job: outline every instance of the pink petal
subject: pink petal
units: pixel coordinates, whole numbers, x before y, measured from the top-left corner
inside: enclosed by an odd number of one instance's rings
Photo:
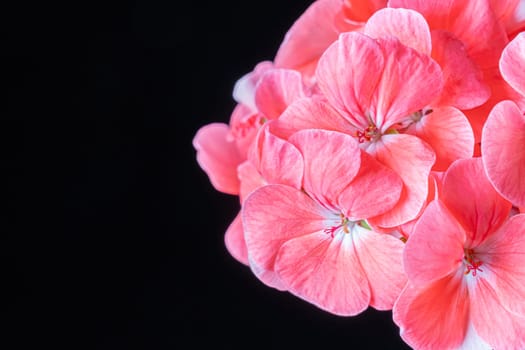
[[[371,156],[363,152],[361,155],[361,165],[359,171],[353,180],[341,193],[338,200],[338,207],[342,208],[343,213],[351,220],[357,220],[370,218],[384,213],[391,209],[399,200],[403,186],[401,178],[393,171],[380,163]]]
[[[506,198],[518,206],[525,206],[525,118],[516,104],[510,101],[503,101],[493,108],[483,129],[482,140],[482,152],[484,167],[491,182],[498,191]]]
[[[503,22],[509,19],[514,13],[518,4],[520,3],[520,0],[489,0],[491,7],[499,21]]]
[[[237,177],[237,167],[243,160],[239,154],[235,142],[229,138],[229,128],[226,124],[216,123],[212,123],[200,128],[193,139],[193,145],[197,152],[197,160],[201,168],[205,171],[214,187],[219,191],[230,194],[239,194],[239,181]]]
[[[367,1],[359,0],[344,0],[344,13],[347,19],[353,22],[365,22],[378,10],[387,6],[387,0],[365,0]]]
[[[469,290],[471,297],[471,319],[475,329],[480,337],[496,349],[506,349],[510,350],[517,349],[523,349],[525,346],[525,318],[514,314],[506,310],[499,300],[497,294],[484,278],[478,278],[476,282],[469,286]]]
[[[264,270],[273,270],[275,258],[282,244],[293,238],[325,230],[325,218],[331,214],[320,206],[302,191],[285,185],[269,185],[260,188],[255,191],[245,200],[242,211],[244,232],[248,253],[254,264]]]
[[[230,124],[231,136],[234,139],[240,154],[241,158],[246,159],[248,151],[252,144],[257,132],[261,125],[261,120],[262,116],[248,107],[242,104],[237,104],[232,113],[230,119]]]
[[[516,38],[511,41],[503,51],[500,62],[500,67],[501,73],[505,80],[516,90],[522,95],[525,95],[525,72],[523,68],[525,64],[525,33],[520,33]]]
[[[464,244],[466,237],[465,232],[449,211],[444,207],[440,201],[433,201],[428,206],[416,224],[412,233],[406,244],[404,256],[404,262],[405,270],[411,283],[418,286],[427,284],[442,278],[458,270],[462,262],[464,255]]]
[[[354,178],[358,172],[361,164],[361,151],[356,140],[349,135],[333,131],[319,130],[310,129],[297,132],[290,137],[289,141],[295,145],[300,151],[304,159],[304,179],[303,186],[305,191],[318,201],[328,208],[332,208],[337,210],[337,199],[339,195],[348,185]]]
[[[230,225],[227,230],[224,238],[226,247],[229,253],[237,260],[245,265],[249,265],[246,244],[244,238],[244,234],[242,226],[242,221],[240,213],[239,213]]]
[[[256,87],[255,94],[255,102],[258,109],[267,119],[277,119],[282,113],[293,101],[306,95],[305,88],[302,82],[302,78],[299,72],[287,69],[271,69],[262,75]]]
[[[273,135],[270,130],[267,124],[260,131],[255,141],[254,146],[249,154],[249,159],[251,160],[267,183],[272,184],[283,184],[300,189],[302,186],[304,167],[302,155],[298,149],[291,143]]]
[[[450,107],[433,108],[432,112],[424,116],[417,122],[411,125],[406,131],[406,133],[414,135],[428,143],[432,148],[436,154],[436,162],[432,170],[439,171],[445,171],[449,167],[451,163],[457,159],[472,157],[474,149],[474,136],[469,121],[462,112],[455,108]]]
[[[337,109],[345,113],[354,126],[363,129],[367,127],[369,122],[366,117],[372,98],[382,74],[384,62],[383,53],[376,41],[362,34],[353,32],[341,34],[338,41],[330,46],[325,52],[319,62],[316,73],[320,90],[324,93],[329,103]]]
[[[396,300],[405,286],[407,280],[403,267],[403,253],[404,243],[399,239],[387,234],[377,233],[358,226],[356,226],[352,232],[356,252],[360,263],[368,280],[371,294],[370,305],[379,310],[391,310]]]
[[[478,248],[482,253],[478,256],[490,270],[493,275],[492,278],[488,278],[487,281],[494,289],[500,301],[507,310],[525,317],[525,264],[523,263],[525,260],[525,214],[520,214],[512,217],[504,224],[496,234],[492,235],[490,239]]]
[[[440,66],[428,56],[403,45],[396,38],[378,40],[384,52],[385,59],[382,75],[376,89],[370,111],[377,126],[383,132],[395,124],[404,120],[409,115],[426,107],[440,95],[443,85],[443,79]],[[367,63],[363,62],[364,66],[368,67]]]
[[[257,110],[255,103],[255,87],[263,73],[269,70],[273,67],[273,63],[269,61],[262,61],[256,65],[253,71],[245,75],[238,80],[235,84],[233,91],[233,97],[235,101],[249,108],[252,112]]]
[[[287,138],[295,132],[305,129],[321,129],[345,132],[349,134],[354,134],[357,129],[353,128],[349,122],[344,118],[327,103],[317,98],[304,98],[296,101],[288,107],[278,119],[272,122],[271,128],[272,132],[283,138]]]
[[[401,9],[385,8],[374,13],[368,20],[364,28],[363,33],[373,38],[382,38],[395,37],[404,45],[412,48],[426,55],[430,55],[432,44],[429,27],[426,21],[422,15],[415,11],[407,9]]]
[[[483,76],[481,72],[474,62],[470,59],[462,42],[457,39],[449,32],[441,30],[434,30],[432,33],[432,41],[433,45],[432,54],[432,58],[441,66],[444,80],[444,84],[443,92],[437,105],[445,106],[449,105],[461,109],[469,109],[480,106],[489,99],[491,92],[490,88],[483,82]]]
[[[402,134],[394,135],[383,135],[380,140],[372,145],[367,151],[383,164],[387,166],[398,174],[401,178],[404,184],[403,190],[399,201],[394,208],[386,213],[369,220],[373,225],[377,225],[383,227],[393,227],[401,225],[415,218],[422,208],[426,201],[428,193],[428,180],[430,171],[435,161],[435,154],[427,144],[415,136]]]
[[[400,328],[400,335],[412,348],[424,350],[445,349],[456,349],[465,339],[467,332],[469,320],[469,299],[466,285],[463,281],[462,273],[458,272],[434,282],[424,287],[417,288],[409,284],[401,294],[393,309],[393,320]]]
[[[280,46],[275,58],[275,67],[296,69],[309,77],[313,76],[318,60],[327,47],[337,39],[339,32],[335,25],[335,19],[342,6],[341,0],[321,0],[313,3],[299,18],[289,30]]]
[[[249,263],[251,270],[258,279],[266,285],[273,288],[277,289],[281,291],[285,291],[289,288],[285,285],[275,271],[271,270],[267,270],[262,268],[255,263],[249,257]]]
[[[292,293],[306,300],[322,309],[337,315],[346,316],[359,314],[367,308],[371,297],[367,279],[362,269],[356,252],[351,234],[343,234],[337,235],[333,238],[323,232],[315,233],[291,240],[282,245],[275,266],[276,271]]]
[[[260,173],[250,160],[248,160],[239,165],[238,170],[238,177],[240,181],[240,202],[243,203],[246,198],[255,190],[269,183],[264,179]]]
[[[497,193],[489,182],[485,175],[482,162],[480,158],[472,158],[455,161],[450,167],[446,173],[443,183],[442,193],[440,198],[462,226],[467,234],[467,239],[466,248],[475,247],[497,229],[507,218],[511,208],[511,204],[505,200]]]

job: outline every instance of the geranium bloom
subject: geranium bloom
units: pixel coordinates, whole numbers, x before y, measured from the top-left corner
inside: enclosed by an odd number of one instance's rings
[[[503,101],[496,105],[491,112],[483,129],[482,148],[482,156],[488,176],[495,188],[506,198],[516,205],[521,207],[525,206],[525,118],[524,114],[525,106],[523,99],[525,95],[525,72],[523,68],[525,64],[525,33],[521,33],[507,46],[502,55],[500,62],[501,73],[512,87],[521,94],[522,100],[519,105],[512,101]]]
[[[435,160],[435,153],[428,143],[435,145],[440,153],[439,166],[445,167],[456,158],[472,156],[473,144],[472,132],[466,119],[459,111],[449,108],[437,108],[434,113],[426,107],[440,96],[443,81],[440,66],[428,56],[402,44],[395,37],[374,39],[359,33],[344,33],[325,53],[319,62],[316,74],[322,96],[298,100],[287,109],[273,127],[274,131],[285,137],[298,130],[309,128],[336,130],[355,136],[363,148],[381,162],[392,169],[403,179],[404,189],[401,199],[392,210],[370,222],[381,227],[394,227],[414,219],[421,209],[427,197],[428,177]],[[434,114],[426,117],[424,123],[413,126],[427,115]]]
[[[390,309],[405,283],[405,278],[401,261],[403,242],[391,235],[373,232],[364,220],[381,214],[393,207],[399,198],[402,186],[401,180],[393,171],[382,165],[360,149],[356,140],[348,135],[336,132],[320,130],[304,130],[293,135],[290,140],[301,152],[304,162],[303,190],[284,185],[268,185],[255,190],[245,201],[243,211],[243,223],[249,258],[258,268],[275,272],[281,287],[327,311],[340,315],[355,315],[370,306],[380,309]]]
[[[492,187],[484,174],[482,162],[478,157],[455,162],[445,174],[439,198],[431,203],[420,218],[407,242],[404,254],[404,264],[409,282],[396,303],[393,310],[394,320],[401,328],[401,335],[406,342],[417,349],[454,349],[462,347],[476,349],[522,349],[525,345],[525,266],[523,262],[525,255],[525,215],[519,214],[509,217],[512,205],[500,196]]]

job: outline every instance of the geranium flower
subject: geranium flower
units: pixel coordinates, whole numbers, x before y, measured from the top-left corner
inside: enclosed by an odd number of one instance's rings
[[[401,199],[394,208],[380,217],[375,218],[371,223],[383,227],[395,227],[415,218],[421,209],[427,197],[428,175],[435,161],[435,153],[428,144],[415,136],[400,133],[397,129],[406,127],[405,121],[420,117],[425,113],[424,108],[439,96],[442,85],[442,77],[439,65],[429,57],[402,44],[396,38],[382,39],[373,39],[361,33],[343,33],[335,44],[329,47],[319,62],[316,75],[322,96],[318,98],[299,100],[288,108],[274,126],[274,131],[285,137],[295,131],[306,128],[316,128],[342,131],[354,136],[361,143],[361,147],[398,174],[405,184]]]
[[[390,309],[405,283],[401,259],[403,242],[391,235],[374,232],[366,224],[367,219],[381,214],[393,207],[399,198],[402,186],[401,180],[393,171],[382,165],[360,149],[357,141],[348,135],[336,132],[320,130],[305,130],[292,135],[289,140],[301,151],[304,162],[303,189],[282,185],[268,185],[255,190],[245,201],[242,214],[249,259],[258,267],[267,271],[274,271],[280,282],[281,287],[329,312],[340,315],[356,315],[371,305],[379,309]]]
[[[400,326],[402,338],[411,346],[418,349],[453,349],[462,348],[489,349],[522,349],[525,345],[525,266],[523,262],[525,255],[525,215],[519,214],[509,217],[512,205],[495,191],[484,174],[481,158],[457,160],[445,174],[439,197],[430,203],[415,226],[404,250],[404,267],[410,281],[393,308],[394,321]]]

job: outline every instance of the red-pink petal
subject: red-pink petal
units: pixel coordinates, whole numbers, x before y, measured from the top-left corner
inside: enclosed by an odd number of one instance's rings
[[[505,309],[499,300],[496,292],[485,279],[480,278],[469,286],[471,305],[470,317],[475,329],[481,338],[491,345],[494,349],[505,349],[512,350],[525,348],[525,318],[512,313]]]
[[[193,139],[193,145],[197,152],[197,160],[201,168],[205,171],[214,187],[219,191],[230,194],[239,194],[239,181],[237,177],[237,167],[243,160],[239,154],[236,144],[229,136],[229,129],[228,125],[220,123],[212,123],[200,128]]]
[[[440,198],[462,226],[467,234],[466,248],[476,247],[500,226],[505,221],[509,214],[511,208],[511,204],[500,196],[494,189],[486,177],[484,171],[482,162],[480,158],[473,158],[455,161],[450,167],[446,173]]]
[[[225,245],[229,253],[237,260],[245,265],[249,265],[246,244],[244,238],[244,232],[242,226],[242,221],[240,212],[235,218],[228,228],[225,234]]]
[[[415,287],[409,283],[396,302],[393,309],[393,320],[400,328],[400,335],[412,348],[424,350],[447,349],[457,349],[463,342],[466,336],[469,322],[469,300],[467,287],[462,278],[462,273],[458,272],[423,287]]]
[[[304,159],[304,190],[327,208],[338,209],[337,200],[340,194],[354,178],[358,172],[361,165],[361,151],[356,140],[349,135],[333,131],[319,130],[310,129],[297,132],[291,136],[289,140],[299,149]]]
[[[507,45],[502,54],[500,62],[500,67],[501,73],[505,80],[516,90],[521,94],[525,96],[525,71],[523,67],[525,64],[525,33],[521,33]]]
[[[338,203],[344,214],[351,220],[357,220],[370,218],[384,213],[391,209],[399,200],[403,186],[401,178],[393,171],[389,168],[383,165],[371,156],[363,152],[361,155],[361,163],[359,171],[353,180],[341,193],[338,199]]]
[[[297,71],[286,69],[271,69],[261,76],[257,84],[255,92],[255,103],[259,112],[261,112],[268,119],[277,119],[287,107],[295,100],[306,96],[306,89],[303,84],[301,74]]]
[[[289,288],[285,285],[275,271],[271,270],[264,269],[257,265],[253,260],[248,257],[249,261],[249,265],[251,270],[258,279],[266,285],[273,288],[277,289],[281,291],[285,291]]]
[[[510,218],[500,229],[496,234],[492,235],[490,239],[478,248],[482,252],[479,257],[490,271],[493,276],[487,279],[495,291],[500,301],[507,310],[525,317],[525,214],[518,214]]]
[[[363,311],[368,307],[371,297],[367,279],[362,269],[356,252],[351,234],[340,234],[332,238],[326,234],[322,232],[308,235],[287,241],[281,248],[275,264],[275,270],[292,293],[327,311],[337,315],[346,316],[355,315]]]
[[[305,129],[321,129],[345,132],[349,134],[355,134],[356,129],[344,118],[327,103],[317,98],[304,98],[296,101],[288,107],[278,119],[272,122],[271,127],[271,131],[281,137],[286,138],[298,131]]]
[[[375,158],[398,174],[403,181],[404,185],[402,193],[399,201],[394,208],[386,213],[371,219],[372,224],[383,227],[393,227],[401,225],[415,218],[419,213],[426,201],[428,193],[428,181],[430,171],[435,161],[435,155],[431,148],[424,142],[415,136],[402,134],[394,135],[383,135],[380,140],[373,144],[368,150]]]
[[[441,0],[389,0],[389,7],[414,9],[423,15],[426,19],[431,29],[441,29],[446,30],[454,34],[459,40],[465,44],[468,54],[474,61],[483,70],[496,66],[499,59],[499,55],[506,42],[506,34],[503,27],[498,21],[491,8],[488,1]]]
[[[299,189],[302,187],[304,167],[303,160],[301,153],[293,144],[274,135],[270,131],[269,125],[265,125],[259,132],[249,155],[249,158],[253,163],[266,182],[270,184],[284,184]]]
[[[441,66],[444,80],[444,87],[440,99],[433,105],[449,106],[453,106],[460,109],[469,109],[480,106],[489,99],[491,92],[490,88],[483,82],[483,75],[474,62],[470,59],[462,42],[457,39],[449,32],[442,30],[432,30],[432,58]]]
[[[321,0],[313,3],[290,28],[280,46],[275,58],[275,67],[295,69],[302,72],[308,78],[313,77],[318,60],[327,47],[337,39],[339,32],[335,25],[335,19],[337,15],[341,10],[342,4],[341,0]]]
[[[257,132],[261,125],[261,115],[251,109],[243,104],[237,104],[232,113],[230,119],[230,126],[231,136],[234,139],[240,154],[241,158],[246,159],[248,151],[252,144]]]
[[[362,22],[366,22],[373,13],[378,10],[387,6],[387,0],[365,0],[367,1],[359,0],[344,0],[344,4],[343,11],[346,18],[348,20],[355,23]]]
[[[275,258],[282,244],[293,238],[325,230],[325,218],[331,214],[323,208],[302,191],[285,185],[269,185],[260,188],[253,192],[244,202],[242,213],[245,238],[250,258],[257,266],[264,270],[273,270]]]
[[[429,27],[426,21],[422,15],[415,11],[407,9],[401,9],[385,8],[374,13],[367,21],[363,33],[373,38],[382,38],[395,37],[404,45],[412,48],[426,55],[430,55],[432,44]]]
[[[436,162],[433,168],[434,171],[445,171],[454,160],[472,157],[474,149],[474,136],[469,121],[462,112],[455,108],[451,107],[437,108],[433,108],[432,112],[424,116],[417,122],[411,125],[406,131],[406,133],[414,135],[428,143],[432,148],[436,154]]]
[[[240,202],[243,203],[245,199],[252,192],[258,188],[268,184],[268,182],[264,179],[260,173],[250,160],[248,160],[239,165],[238,170],[238,177],[240,181]]]
[[[433,201],[427,207],[422,215],[417,222],[406,244],[404,256],[404,262],[405,270],[411,283],[418,286],[427,284],[442,278],[458,270],[462,262],[464,255],[464,243],[466,238],[466,234],[461,226],[443,205],[440,201]]]
[[[384,132],[392,126],[405,120],[407,116],[426,107],[440,95],[443,85],[443,78],[440,66],[428,56],[403,45],[395,38],[377,39],[384,53],[385,60],[381,78],[377,86],[371,106],[370,113],[377,127]],[[361,69],[368,73],[368,62],[361,62]]]
[[[491,182],[498,191],[507,199],[518,206],[525,206],[525,117],[516,104],[510,101],[504,101],[496,105],[491,112],[483,129],[482,138],[482,156],[484,165],[488,176]]]
[[[372,98],[382,74],[384,62],[383,52],[375,40],[359,33],[352,32],[341,34],[338,41],[330,46],[325,52],[319,61],[316,73],[319,87],[326,97],[329,103],[337,109],[345,114],[355,127],[366,129],[369,122],[365,115],[370,107]]]
[[[404,243],[399,239],[387,234],[378,233],[356,226],[350,234],[353,235],[355,250],[358,256],[359,261],[368,279],[371,294],[370,305],[379,310],[391,310],[396,300],[405,286],[407,280],[403,267],[403,253]]]

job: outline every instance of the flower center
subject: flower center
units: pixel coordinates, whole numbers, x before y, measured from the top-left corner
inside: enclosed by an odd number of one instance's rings
[[[363,143],[366,141],[375,141],[380,135],[379,130],[374,124],[370,124],[367,128],[364,129],[364,131],[356,131],[355,135],[358,139],[359,143]]]
[[[482,265],[482,261],[476,259],[474,251],[471,249],[465,249],[464,259],[465,267],[466,265],[465,275],[471,274],[469,273],[472,272],[472,276],[476,277],[477,276],[477,272],[483,272],[483,270],[479,267]]]
[[[323,231],[328,234],[333,238],[336,231],[342,228],[343,232],[346,233],[350,233],[349,224],[351,223],[349,219],[347,218],[342,214],[340,214],[341,221],[339,225],[332,226],[328,228],[327,228]]]

